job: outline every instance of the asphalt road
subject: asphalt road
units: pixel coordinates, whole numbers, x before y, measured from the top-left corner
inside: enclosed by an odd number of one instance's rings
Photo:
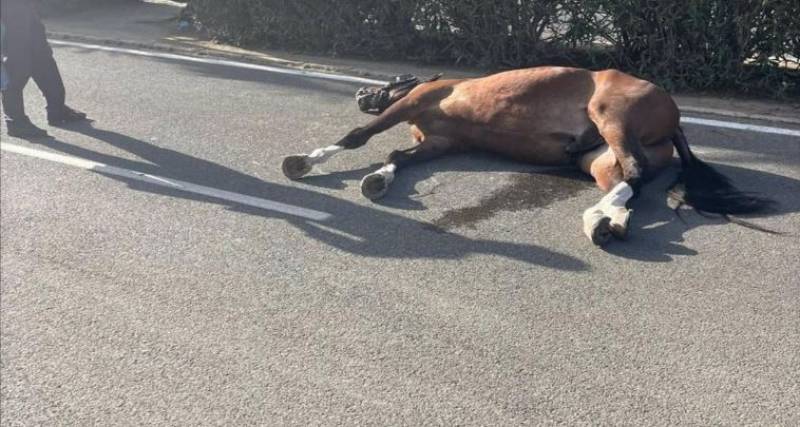
[[[569,171],[547,171],[484,155],[458,155],[401,171],[386,198],[377,204],[362,198],[357,183],[392,150],[410,143],[403,125],[374,139],[367,147],[336,156],[303,182],[289,182],[280,172],[280,158],[327,145],[366,120],[353,102],[354,85],[208,65],[192,64],[72,48],[56,48],[72,106],[89,112],[95,123],[51,132],[54,138],[37,143],[1,136],[5,142],[328,213],[328,220],[315,221],[2,151],[2,299],[1,303],[2,425],[513,425],[556,424],[675,425],[799,425],[800,384],[800,138],[686,125],[686,132],[697,153],[747,189],[766,193],[781,202],[779,212],[752,221],[791,234],[778,238],[685,211],[682,223],[666,205],[665,189],[675,170],[648,185],[635,203],[631,239],[598,250],[581,234],[581,212],[602,196],[592,183]],[[31,118],[44,124],[43,101],[32,84],[26,99]]]

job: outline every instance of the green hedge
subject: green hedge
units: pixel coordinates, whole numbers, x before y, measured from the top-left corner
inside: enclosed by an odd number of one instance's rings
[[[800,95],[800,79],[797,58],[800,54],[800,2],[786,0],[389,0],[191,0],[190,6],[199,23],[218,38],[240,45],[257,46],[339,55],[413,60],[430,63],[461,64],[495,69],[547,64],[566,64],[598,68],[615,67],[655,80],[670,89],[721,90],[728,89],[780,96]]]

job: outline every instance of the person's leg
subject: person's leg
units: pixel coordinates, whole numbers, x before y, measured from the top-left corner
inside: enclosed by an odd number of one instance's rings
[[[2,92],[2,101],[4,117],[9,135],[20,137],[41,137],[47,135],[45,131],[34,126],[25,114],[23,92],[32,73],[33,67],[31,55],[31,46],[30,27],[32,10],[28,2],[7,1],[2,3],[3,26],[6,28],[2,55],[6,57],[5,67],[9,79],[7,88]]]
[[[2,101],[4,117],[8,135],[10,136],[24,138],[34,138],[47,136],[47,132],[35,126],[26,115],[24,108],[23,91],[28,79],[27,77],[21,78],[21,74],[16,73],[16,78],[13,70],[8,70],[10,77],[7,89],[2,92]]]
[[[65,90],[61,76],[56,63],[52,55],[52,51],[45,43],[44,47],[38,47],[39,51],[34,53],[34,64],[32,77],[44,95],[47,102],[47,116],[49,124],[55,126],[62,125],[71,122],[82,120],[86,118],[85,114],[74,110],[65,105]]]
[[[70,108],[65,105],[65,89],[61,75],[56,62],[53,56],[53,52],[46,39],[45,29],[38,14],[34,12],[31,24],[31,47],[33,67],[32,77],[42,92],[47,102],[47,115],[49,124],[57,126],[71,122],[85,119],[86,115]]]
[[[13,63],[10,63],[6,66],[9,79],[7,88],[2,93],[2,102],[3,110],[6,122],[15,121],[22,121],[28,119],[25,113],[24,104],[23,92],[28,80],[20,68],[13,66]]]
[[[47,102],[48,121],[54,116],[59,115],[65,104],[65,90],[61,76],[56,63],[52,55],[52,51],[45,41],[35,40],[32,53],[33,55],[33,68],[32,77],[44,96]]]

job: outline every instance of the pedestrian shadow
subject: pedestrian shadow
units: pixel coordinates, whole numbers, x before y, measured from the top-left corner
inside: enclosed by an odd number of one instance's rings
[[[332,217],[324,221],[316,221],[277,212],[243,206],[229,201],[154,185],[132,179],[95,171],[107,177],[124,183],[131,189],[160,195],[223,205],[230,210],[250,215],[283,220],[302,231],[309,237],[351,254],[376,258],[423,259],[460,259],[479,254],[496,255],[531,264],[564,271],[586,271],[591,268],[583,260],[536,245],[468,238],[451,232],[434,229],[430,224],[301,188],[265,181],[222,165],[111,131],[95,127],[89,123],[72,125],[68,130],[103,142],[134,155],[144,161],[127,159],[94,151],[57,139],[45,140],[48,148],[70,155],[116,167],[178,180],[328,213]],[[279,168],[279,158],[274,163]]]

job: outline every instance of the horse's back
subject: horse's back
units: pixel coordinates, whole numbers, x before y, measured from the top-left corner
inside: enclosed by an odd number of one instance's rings
[[[533,125],[545,128],[555,124],[553,118],[572,117],[576,114],[585,116],[585,110],[592,91],[593,84],[590,72],[580,69],[557,67],[538,67],[527,69],[507,71],[481,78],[465,80],[454,85],[452,94],[440,104],[441,108],[450,115],[478,124],[503,128],[515,125],[529,128]]]
[[[437,82],[426,88],[419,87],[420,92],[442,91],[442,84],[449,88],[448,96],[439,99],[427,112],[414,122],[425,133],[447,134],[469,146],[505,154],[524,161],[542,164],[566,164],[571,161],[564,149],[565,145],[592,126],[586,109],[591,96],[593,84],[590,71],[571,68],[553,67],[540,67],[503,72],[480,78]]]
[[[584,69],[565,67],[537,67],[502,72],[480,78],[436,81],[418,86],[408,95],[425,107],[425,112],[412,121],[424,134],[446,135],[458,140],[463,144],[508,155],[524,161],[542,164],[566,164],[573,161],[564,148],[597,126],[613,122],[632,129],[645,145],[662,139],[674,132],[678,111],[668,94],[651,83],[615,70],[592,71]]]

